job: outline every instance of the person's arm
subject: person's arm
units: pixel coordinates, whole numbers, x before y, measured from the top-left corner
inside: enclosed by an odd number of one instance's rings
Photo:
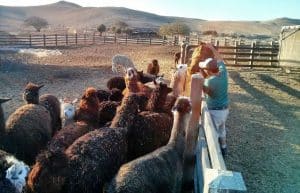
[[[200,70],[199,71],[205,79],[206,77],[207,79],[208,75],[205,71],[204,69],[200,68],[199,67]]]

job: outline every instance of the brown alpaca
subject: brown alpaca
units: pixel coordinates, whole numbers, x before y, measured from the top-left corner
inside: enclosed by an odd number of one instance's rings
[[[139,80],[139,76],[136,70],[132,68],[128,68],[125,77],[125,81],[126,87],[123,92],[123,95],[126,96],[130,93],[136,93],[145,94],[149,99],[152,89],[146,86],[142,83]]]
[[[174,64],[176,69],[176,66],[179,62],[179,60],[181,56],[181,52],[176,52],[174,55]]]
[[[159,72],[160,68],[160,67],[157,60],[155,59],[154,58],[150,64],[149,62],[147,69],[147,73],[157,76]]]
[[[97,128],[98,124],[99,112],[98,114],[99,106],[99,101],[96,88],[90,87],[86,89],[86,90],[80,101],[80,103],[79,107],[76,111],[76,112],[74,120],[79,121],[83,121],[90,125]]]

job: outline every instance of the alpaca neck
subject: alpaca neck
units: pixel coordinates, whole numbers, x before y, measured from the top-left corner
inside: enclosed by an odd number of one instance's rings
[[[135,79],[131,80],[130,80],[128,84],[128,90],[131,92],[135,92],[133,93],[138,92],[139,92],[138,83],[139,82]]]
[[[174,114],[174,120],[170,138],[168,144],[169,145],[174,145],[175,147],[175,148],[180,155],[183,154],[185,147],[185,136],[186,128],[188,125],[190,114],[183,114],[176,112]]]
[[[138,112],[138,105],[136,104],[131,105],[126,103],[128,102],[127,101],[125,98],[126,101],[122,101],[124,102],[117,108],[117,111],[115,116],[113,119],[110,127],[112,128],[121,127],[129,127],[134,122],[134,118],[135,118]]]

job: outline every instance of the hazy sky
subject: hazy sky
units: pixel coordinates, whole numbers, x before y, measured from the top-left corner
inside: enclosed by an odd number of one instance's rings
[[[300,19],[300,0],[68,0],[82,6],[96,7],[111,6],[126,7],[132,9],[144,11],[167,16],[177,16],[213,20],[268,20],[283,17],[288,17],[298,19]],[[59,0],[0,0],[0,5],[19,6],[28,6],[46,4],[57,2]]]

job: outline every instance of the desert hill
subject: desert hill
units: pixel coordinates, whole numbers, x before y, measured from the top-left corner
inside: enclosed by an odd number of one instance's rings
[[[76,4],[64,1],[60,1],[56,3],[39,6],[18,7],[4,6],[0,5],[0,31],[15,32],[21,31],[26,28],[23,24],[25,19],[31,16],[36,16],[44,18],[49,22],[51,28],[68,27],[77,29],[81,28],[89,29],[94,28],[100,24],[105,24],[106,26],[110,26],[117,21],[125,21],[130,27],[137,28],[150,28],[157,29],[164,24],[179,21],[186,23],[194,31],[199,31],[214,30],[220,33],[235,33],[248,35],[251,34],[260,34],[272,36],[277,36],[280,32],[281,27],[285,25],[300,25],[300,19],[280,18],[267,21],[210,21],[199,19],[187,18],[171,16],[163,16],[151,13],[120,7],[82,7]]]

